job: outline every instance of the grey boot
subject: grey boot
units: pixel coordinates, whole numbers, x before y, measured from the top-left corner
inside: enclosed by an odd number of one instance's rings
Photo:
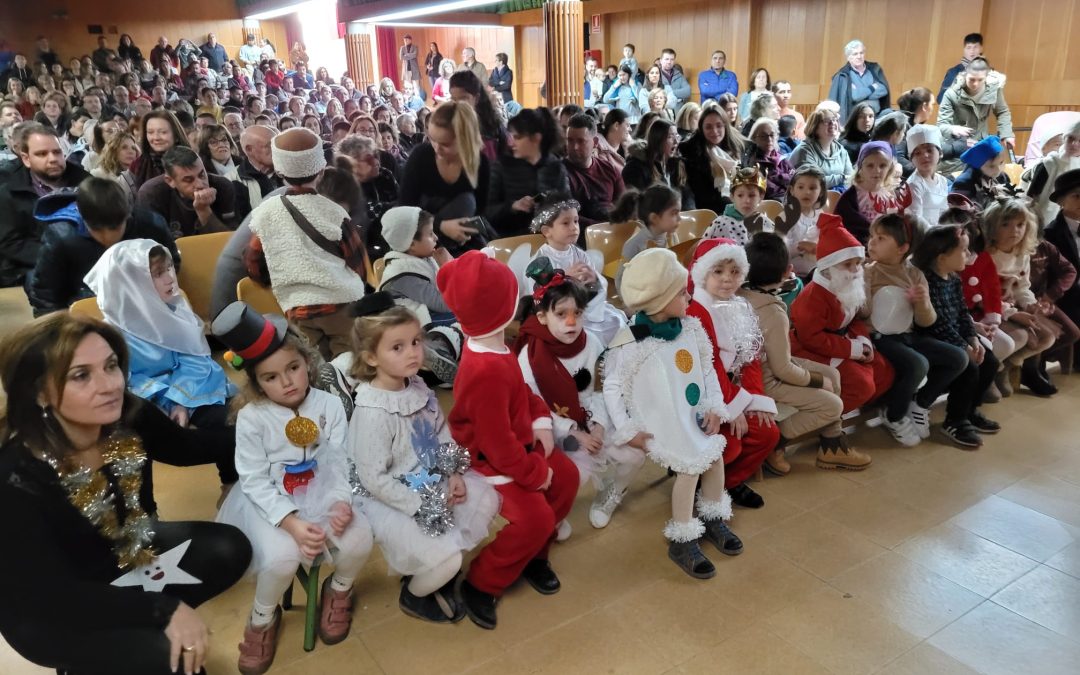
[[[716,572],[714,565],[701,551],[698,541],[681,542],[669,541],[668,557],[681,569],[692,577],[699,579],[708,579],[714,577]]]
[[[716,520],[704,521],[705,529],[705,533],[703,538],[711,543],[722,553],[726,555],[733,556],[741,554],[743,550],[743,545],[740,539],[730,529],[723,520]]]

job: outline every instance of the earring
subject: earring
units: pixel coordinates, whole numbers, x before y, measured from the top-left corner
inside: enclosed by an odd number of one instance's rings
[[[41,407],[42,415],[42,419],[48,420],[48,406],[42,405]]]

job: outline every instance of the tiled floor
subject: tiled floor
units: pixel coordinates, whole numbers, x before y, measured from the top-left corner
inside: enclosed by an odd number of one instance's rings
[[[668,515],[668,485],[660,470],[650,464],[606,531],[592,530],[586,518],[592,489],[585,488],[572,515],[574,537],[553,549],[552,559],[564,583],[560,594],[544,598],[523,585],[512,589],[500,606],[497,631],[481,631],[467,620],[456,626],[431,626],[404,616],[396,607],[398,585],[375,553],[361,578],[353,634],[343,644],[302,652],[301,613],[289,612],[273,674],[462,672],[479,673],[887,673],[891,675],[955,673],[1080,673],[1080,426],[1076,414],[1080,397],[1080,375],[1056,378],[1062,393],[1047,402],[1022,394],[985,410],[1006,428],[978,452],[965,452],[940,443],[937,436],[914,450],[895,447],[882,430],[862,429],[854,437],[859,447],[873,451],[874,466],[860,474],[827,473],[815,469],[810,451],[796,454],[792,475],[755,484],[768,503],[761,511],[737,510],[732,526],[745,539],[746,553],[734,559],[712,554],[719,570],[716,579],[702,582],[687,577],[668,562],[660,530]],[[164,518],[211,518],[218,493],[213,467],[180,470],[162,466],[155,474]],[[236,649],[253,589],[244,582],[199,610],[214,630],[210,673],[235,673]],[[49,672],[27,665],[0,641],[0,673],[15,675]],[[0,294],[0,332],[25,319],[26,311]]]

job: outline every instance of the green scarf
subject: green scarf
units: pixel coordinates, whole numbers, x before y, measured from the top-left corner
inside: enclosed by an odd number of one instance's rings
[[[682,328],[682,324],[681,319],[677,318],[669,319],[663,322],[653,322],[644,311],[639,311],[635,316],[634,321],[635,325],[647,326],[652,337],[667,341],[673,341],[680,335]]]
[[[723,215],[730,217],[737,221],[743,221],[745,218],[745,216],[735,208],[734,204],[727,204],[723,212]]]

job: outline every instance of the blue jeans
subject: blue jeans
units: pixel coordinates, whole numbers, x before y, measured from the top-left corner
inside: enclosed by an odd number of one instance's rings
[[[882,335],[874,333],[873,340],[875,347],[894,367],[896,374],[892,388],[882,397],[887,419],[891,422],[897,422],[906,415],[913,398],[920,407],[927,408],[950,387],[951,383],[968,368],[969,360],[967,352],[961,348],[926,335],[911,333],[891,335]],[[927,382],[920,388],[918,387],[925,377]]]

